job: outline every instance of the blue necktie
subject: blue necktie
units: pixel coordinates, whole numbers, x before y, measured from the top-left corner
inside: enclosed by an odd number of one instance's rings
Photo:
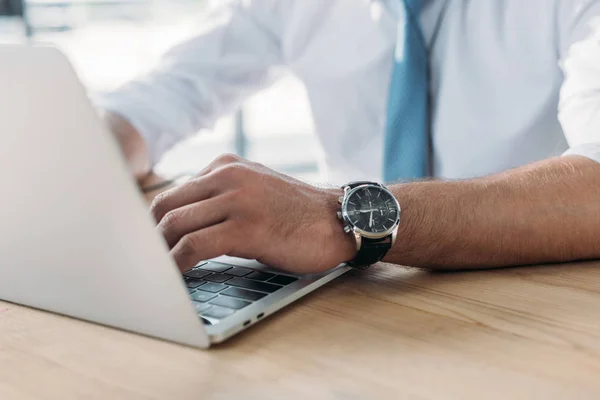
[[[384,181],[389,183],[393,181],[421,178],[427,176],[429,163],[428,85],[428,56],[418,19],[425,0],[397,0],[399,4],[400,11],[399,15],[398,40],[389,94],[385,138],[384,163]]]

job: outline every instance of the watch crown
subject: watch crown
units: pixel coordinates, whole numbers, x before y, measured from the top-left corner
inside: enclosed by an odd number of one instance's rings
[[[349,233],[352,229],[350,226],[346,225],[344,227],[344,231],[345,233]]]
[[[343,203],[344,197],[345,196],[340,196],[338,199],[338,203],[341,205]]]
[[[337,218],[341,220],[342,218],[342,213],[341,211],[337,211]]]

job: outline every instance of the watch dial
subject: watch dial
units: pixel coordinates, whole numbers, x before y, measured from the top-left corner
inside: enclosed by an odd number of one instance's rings
[[[383,233],[389,231],[395,224],[399,217],[399,212],[397,203],[392,195],[387,191],[381,188],[374,186],[368,186],[354,191],[349,196],[346,203],[346,212],[349,220],[355,227],[363,231],[371,233]]]

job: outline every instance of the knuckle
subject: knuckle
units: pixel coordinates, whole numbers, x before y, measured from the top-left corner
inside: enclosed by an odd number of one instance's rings
[[[248,163],[253,167],[258,170],[265,170],[269,169],[263,164],[258,162],[253,161]]]
[[[224,164],[234,163],[240,161],[241,159],[240,157],[234,154],[230,153],[226,153],[217,157],[213,163]]]
[[[240,179],[244,177],[248,171],[248,168],[244,165],[240,163],[231,163],[233,164],[228,164],[220,168],[218,172],[221,177],[225,179],[231,180],[235,180]]]

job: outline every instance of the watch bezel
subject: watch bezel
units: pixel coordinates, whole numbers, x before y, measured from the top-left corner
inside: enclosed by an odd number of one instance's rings
[[[400,224],[401,212],[400,204],[394,195],[383,185],[369,184],[364,184],[345,191],[344,199],[341,206],[342,216],[345,223],[352,228],[353,232],[357,233],[366,238],[373,239],[382,239],[394,233]],[[385,231],[376,233],[364,231],[356,226],[350,219],[347,212],[347,207],[349,199],[354,192],[366,188],[375,188],[387,192],[393,199],[398,210],[398,215],[396,220],[392,227]]]

